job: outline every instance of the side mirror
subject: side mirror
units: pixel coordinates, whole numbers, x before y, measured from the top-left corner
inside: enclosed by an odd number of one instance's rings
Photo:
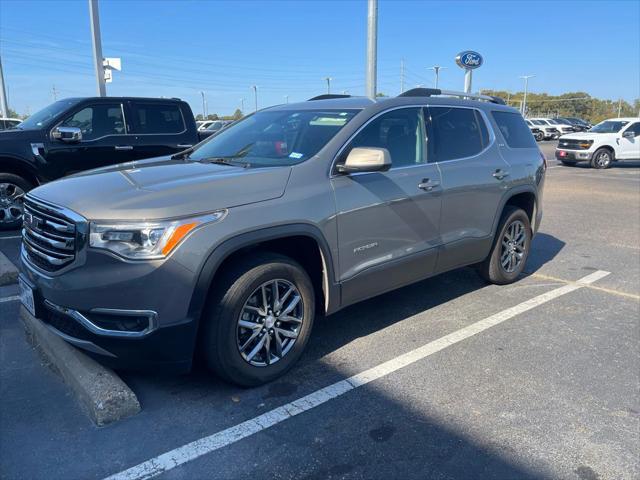
[[[628,131],[623,132],[622,136],[624,137],[622,138],[634,138],[635,136],[635,132],[631,130],[626,130]]]
[[[76,143],[82,141],[82,133],[80,128],[76,127],[68,127],[60,126],[53,129],[51,133],[52,139],[61,140],[59,141],[70,143]]]
[[[389,169],[392,163],[388,149],[382,148],[367,147],[365,148],[358,147],[352,149],[348,155],[344,164],[337,166],[338,172],[346,174],[362,172],[368,172],[385,171]]]

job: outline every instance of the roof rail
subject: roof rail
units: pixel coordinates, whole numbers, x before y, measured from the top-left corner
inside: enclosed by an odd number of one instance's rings
[[[330,99],[350,98],[351,96],[352,95],[340,94],[323,94],[311,98],[306,101],[310,101]]]
[[[504,99],[493,96],[476,94],[454,91],[444,90],[429,88],[415,88],[406,91],[399,95],[399,97],[415,97],[448,96],[486,101],[497,104],[505,105]]]

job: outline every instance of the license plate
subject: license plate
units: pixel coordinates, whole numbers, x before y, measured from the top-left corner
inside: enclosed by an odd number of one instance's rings
[[[33,289],[21,278],[19,278],[19,296],[22,304],[31,314],[35,316],[35,304],[34,300]]]

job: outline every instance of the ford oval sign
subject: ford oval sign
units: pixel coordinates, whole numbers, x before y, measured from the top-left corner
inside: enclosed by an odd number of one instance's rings
[[[483,63],[483,58],[478,52],[472,51],[464,51],[457,55],[455,59],[457,65],[464,69],[475,69],[480,67]]]

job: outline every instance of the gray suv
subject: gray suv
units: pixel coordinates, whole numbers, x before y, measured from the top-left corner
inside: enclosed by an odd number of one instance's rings
[[[428,89],[414,89],[394,98],[373,101],[366,98],[324,95],[302,103],[277,106],[255,113],[195,147],[174,156],[133,162],[82,173],[36,188],[25,197],[22,254],[21,295],[24,306],[68,342],[116,367],[146,367],[153,365],[174,370],[189,369],[197,351],[220,377],[244,386],[263,384],[280,376],[299,359],[309,339],[316,315],[329,315],[349,305],[461,266],[474,265],[487,281],[503,285],[515,281],[522,272],[542,214],[541,203],[546,164],[522,116],[497,98]]]

